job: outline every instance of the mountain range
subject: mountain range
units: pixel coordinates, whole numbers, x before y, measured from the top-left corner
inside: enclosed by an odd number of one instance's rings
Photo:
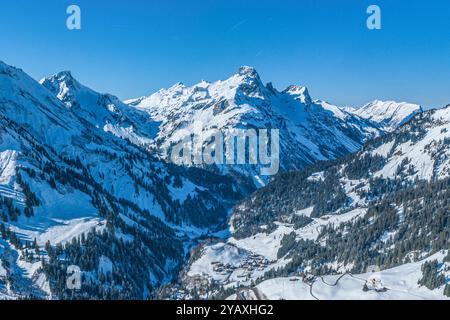
[[[448,128],[450,121],[450,107],[421,112],[395,130],[370,141],[359,151],[336,160],[318,163],[302,171],[280,174],[267,185],[236,205],[229,221],[231,234],[227,240],[215,239],[199,248],[196,258],[185,268],[181,287],[163,294],[196,297],[206,293],[196,284],[203,281],[202,287],[222,298],[236,298],[235,287],[244,287],[239,294],[254,299],[262,296],[286,299],[323,299],[352,297],[359,299],[432,299],[449,297],[450,256],[449,252],[450,224],[448,210],[450,191],[450,135]]]
[[[171,152],[171,147],[184,137],[177,134],[183,129],[198,135],[204,134],[210,130],[239,129],[280,129],[280,167],[284,170],[301,169],[320,160],[334,159],[359,149],[366,140],[378,136],[382,131],[376,123],[320,100],[313,100],[305,87],[293,85],[280,92],[270,84],[264,85],[255,69],[250,67],[241,67],[236,74],[225,80],[211,83],[203,81],[191,87],[187,87],[181,83],[148,96],[126,101],[128,105],[148,113],[156,121],[160,122],[160,129],[155,140],[158,149],[163,151],[166,159]],[[264,185],[269,179],[258,175],[258,167],[227,166],[217,169],[222,173],[242,175],[257,187]]]
[[[307,88],[295,84],[279,92],[271,83],[264,85],[254,67],[242,67],[228,79],[210,83],[203,81],[189,88],[181,83],[148,96],[122,102],[113,95],[99,93],[83,85],[67,70],[37,82],[21,70],[0,62],[0,261],[0,296],[8,299],[21,298],[69,299],[73,298],[106,299],[184,298],[220,296],[251,295],[272,279],[308,273],[318,278],[344,272],[362,274],[369,264],[387,269],[405,265],[439,254],[439,268],[432,275],[447,275],[444,250],[448,250],[449,229],[446,196],[449,167],[447,126],[450,120],[448,108],[425,112],[416,104],[374,101],[358,109],[338,107],[324,101],[312,99]],[[273,177],[260,175],[260,165],[176,165],[169,160],[173,147],[183,139],[184,132],[203,135],[212,130],[280,129],[280,173]],[[77,265],[83,272],[82,290],[75,292],[66,287],[67,270],[70,265]],[[444,291],[445,282],[425,286],[431,292]],[[274,296],[268,289],[265,296]]]

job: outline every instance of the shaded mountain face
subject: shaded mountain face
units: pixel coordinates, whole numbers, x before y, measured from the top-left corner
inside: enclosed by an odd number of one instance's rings
[[[381,132],[376,124],[323,101],[313,101],[305,87],[292,85],[280,93],[270,84],[264,85],[255,69],[243,66],[239,71],[228,79],[211,83],[205,82],[189,87],[179,83],[168,89],[163,89],[149,96],[127,101],[128,105],[148,113],[152,119],[161,123],[159,132],[155,141],[167,160],[170,156],[173,145],[183,139],[187,132],[197,135],[205,134],[210,130],[249,129],[280,129],[280,166],[282,171],[301,169],[320,160],[334,159],[359,149],[366,140],[378,136]],[[219,172],[236,172],[250,179],[258,187],[271,179],[260,175],[259,166],[219,166]]]
[[[369,103],[358,109],[350,110],[353,113],[362,118],[370,120],[379,125],[382,130],[387,131],[392,131],[412,118],[414,115],[423,111],[420,105],[403,102],[385,101],[376,100],[370,103]]]
[[[249,286],[255,282],[305,273],[315,275],[323,275],[350,272],[357,275],[367,272],[369,266],[385,269],[424,259],[441,252],[445,255],[449,252],[450,224],[448,212],[448,202],[450,192],[450,108],[419,113],[395,131],[370,141],[359,151],[337,160],[318,163],[304,170],[297,172],[283,173],[274,178],[269,184],[235,206],[230,221],[231,236],[228,240],[206,245],[198,250],[202,253],[187,267],[182,281],[184,289],[196,276],[215,280],[215,285],[209,288],[220,297],[234,293],[233,286]],[[417,279],[422,278],[419,262],[418,275],[410,294],[430,289],[430,294],[443,297],[445,282],[427,278],[430,274],[423,274],[423,280],[417,285]],[[214,267],[215,261],[225,261],[222,268]],[[442,278],[442,273],[437,269],[431,274]],[[427,289],[418,287],[428,282]]]
[[[146,137],[148,117],[128,108],[115,98],[98,94],[81,86],[66,74],[61,74],[57,77],[71,89],[52,94],[57,91],[47,80],[43,82],[50,90],[33,80],[21,70],[0,62],[0,256],[2,268],[0,275],[0,292],[8,291],[8,295],[64,298],[70,293],[65,285],[66,269],[70,264],[79,266],[89,280],[80,296],[103,298],[142,298],[150,294],[152,288],[171,278],[184,260],[186,252],[198,237],[212,231],[226,221],[229,208],[248,191],[229,178],[195,168],[179,167],[162,162],[129,136],[125,137],[105,129],[109,124],[117,129],[131,125],[141,129],[132,132]],[[45,253],[48,258],[42,263],[40,257]]]

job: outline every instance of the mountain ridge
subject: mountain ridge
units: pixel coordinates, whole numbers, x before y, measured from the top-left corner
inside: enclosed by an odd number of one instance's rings
[[[237,291],[239,287],[250,288],[270,285],[275,290],[281,289],[273,284],[277,281],[303,281],[311,285],[328,276],[350,274],[362,277],[371,265],[388,274],[392,268],[406,268],[407,263],[415,263],[414,282],[402,296],[438,296],[443,299],[448,297],[449,287],[448,281],[441,281],[448,275],[450,256],[448,242],[450,227],[448,217],[448,199],[450,191],[450,134],[447,129],[450,122],[450,108],[420,112],[394,131],[370,141],[359,151],[339,159],[316,164],[302,171],[280,174],[267,185],[237,204],[229,221],[231,235],[229,239],[219,239],[200,248],[196,259],[187,266],[181,281],[181,289],[176,287],[169,294],[184,292],[188,297],[193,293],[184,289],[199,277],[209,284],[209,293],[214,292],[220,297],[226,297]],[[389,288],[392,282],[383,282],[381,277],[377,299],[385,299],[391,295]],[[430,273],[423,271],[431,256],[439,253],[448,258],[438,260]],[[347,295],[357,295],[364,290],[364,278],[360,285],[354,287]],[[412,281],[408,275],[399,275],[404,283]],[[290,290],[290,295],[304,296],[299,287],[297,292]],[[222,268],[214,267],[215,261],[224,261]]]
[[[306,87],[293,85],[280,92],[269,83],[265,86],[255,68],[243,67],[228,79],[210,83],[204,81],[190,88],[180,83],[149,96],[124,103],[112,95],[99,93],[80,84],[68,70],[43,79],[39,83],[20,70],[0,62],[0,296],[10,298],[28,297],[66,299],[73,295],[64,285],[69,264],[78,265],[87,279],[76,298],[121,299],[145,299],[160,294],[160,288],[177,288],[174,282],[179,279],[184,286],[199,270],[219,281],[213,267],[205,266],[198,258],[229,254],[261,265],[253,280],[263,276],[273,278],[304,267],[315,272],[341,271],[351,267],[351,255],[338,239],[346,234],[340,226],[354,228],[348,223],[358,221],[359,230],[370,229],[369,217],[379,218],[379,213],[371,206],[387,211],[386,224],[375,223],[378,228],[386,227],[388,244],[394,241],[395,224],[399,221],[380,196],[386,193],[399,206],[413,206],[432,222],[425,227],[441,236],[442,198],[447,192],[445,182],[450,173],[447,126],[450,121],[450,112],[445,109],[397,117],[391,126],[401,125],[392,132],[379,124],[321,100],[312,99]],[[258,167],[180,166],[170,163],[163,153],[181,138],[179,128],[198,134],[211,130],[280,128],[282,141],[281,172],[276,176],[258,180]],[[413,198],[422,188],[427,189],[427,198],[435,200],[437,213],[434,217]],[[317,244],[332,239],[332,245],[349,256],[344,260],[335,262],[331,253],[321,249]],[[312,251],[329,260],[327,265],[303,265],[302,260]],[[403,237],[398,241],[423,250],[423,246]],[[408,211],[408,230],[418,231]],[[204,286],[217,294],[217,283]],[[219,290],[234,288],[235,280]],[[386,250],[386,246],[376,239],[377,247]],[[355,241],[353,232],[346,236],[349,241]],[[354,262],[353,269],[361,271],[361,265]],[[438,239],[432,250],[443,246]],[[333,230],[328,222],[339,225]],[[192,297],[190,290],[183,297]]]
[[[1,224],[0,257],[3,265],[0,280],[0,291],[8,296],[64,299],[73,294],[64,286],[66,274],[60,270],[66,270],[70,264],[78,265],[90,280],[80,295],[101,298],[129,298],[140,299],[148,297],[153,287],[171,279],[185,258],[186,251],[203,235],[211,232],[226,220],[229,207],[246,192],[244,185],[239,185],[227,178],[200,169],[179,167],[161,161],[147,149],[127,139],[111,133],[80,116],[80,111],[69,107],[49,90],[25,74],[23,70],[0,64],[0,155],[1,163],[0,196]],[[97,271],[106,260],[110,266],[108,274]],[[95,94],[94,103],[103,97]],[[48,259],[41,260],[44,252]],[[83,105],[87,109],[93,105]],[[29,248],[34,241],[34,249]]]
[[[319,160],[332,159],[357,150],[366,140],[382,133],[375,124],[330,104],[319,100],[313,101],[305,87],[293,85],[280,92],[270,84],[264,85],[257,71],[251,67],[242,67],[228,79],[214,82],[201,82],[190,87],[178,83],[168,89],[162,89],[149,96],[126,101],[132,107],[148,112],[153,119],[161,122],[160,133],[156,140],[157,145],[164,150],[166,159],[171,151],[171,145],[175,144],[181,139],[177,134],[178,126],[193,133],[205,133],[212,129],[252,129],[256,128],[279,129],[281,137],[281,157],[280,161],[282,170],[300,169]],[[250,168],[247,172],[239,172],[258,185],[261,180],[256,171]],[[232,170],[241,171],[234,166]]]
[[[353,112],[359,116],[372,121],[378,124],[386,131],[393,131],[397,127],[408,121],[410,119],[416,114],[424,111],[420,105],[404,102],[374,100],[371,102],[353,111]]]

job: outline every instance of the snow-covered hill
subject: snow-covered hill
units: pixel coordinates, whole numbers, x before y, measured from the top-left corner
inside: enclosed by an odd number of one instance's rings
[[[351,208],[361,206],[367,206],[374,198],[375,192],[381,196],[386,192],[417,185],[417,181],[432,182],[449,178],[450,155],[450,133],[448,129],[450,122],[450,108],[446,107],[442,109],[423,112],[418,114],[410,121],[391,133],[373,140],[366,144],[362,150],[349,156],[334,162],[325,163],[302,172],[281,177],[256,195],[267,196],[273,200],[264,202],[266,207],[277,207],[288,205],[289,210],[302,210],[312,206],[315,201],[308,195],[309,200],[304,198],[293,199],[285,189],[291,187],[306,195],[315,192],[324,196],[323,200],[329,196],[326,192],[333,191],[329,200],[328,205],[320,204],[320,208],[316,205],[312,213],[316,216],[338,212],[345,208]],[[255,204],[255,198],[247,199],[242,211],[248,206],[251,210],[260,209]],[[294,181],[299,180],[296,185],[287,185],[285,179]],[[384,188],[376,183],[394,185]],[[321,190],[313,185],[322,185],[325,189]],[[235,212],[241,211],[237,205]]]
[[[120,128],[133,126],[140,139],[148,134],[148,116],[130,109],[113,97],[100,95],[78,84],[66,72],[54,77],[56,89],[47,81],[42,81],[50,90],[32,79],[21,70],[0,62],[0,183],[1,273],[8,275],[6,284],[0,284],[0,291],[8,296],[33,296],[63,298],[69,293],[64,285],[66,275],[57,270],[65,270],[69,264],[78,265],[90,280],[82,294],[100,298],[142,298],[150,293],[152,287],[171,279],[172,275],[184,260],[185,253],[200,236],[209,232],[225,221],[230,206],[245,193],[245,189],[229,178],[198,169],[178,167],[159,161],[132,136],[117,134]],[[102,276],[98,271],[99,262],[109,260],[113,271]],[[116,129],[113,133],[107,129],[109,124]],[[41,256],[47,257],[45,264],[41,264]]]
[[[127,104],[141,110],[148,112],[152,119],[161,122],[160,130],[156,139],[158,146],[165,150],[166,159],[170,154],[172,146],[184,138],[187,132],[203,136],[213,129],[224,130],[233,128],[248,129],[280,129],[280,139],[281,143],[280,162],[282,170],[300,169],[317,161],[333,159],[358,150],[366,140],[379,135],[380,131],[375,124],[323,101],[313,101],[305,87],[293,85],[282,91],[278,91],[270,84],[264,85],[255,69],[250,67],[241,67],[238,72],[228,79],[211,83],[203,81],[191,87],[179,83],[168,89],[163,89],[149,96],[127,101]],[[268,182],[268,177],[258,177],[259,173],[258,168],[235,166],[230,169],[252,179],[258,187],[262,181]],[[221,172],[229,172],[230,166],[219,168]]]
[[[405,102],[385,101],[376,100],[369,103],[360,108],[352,110],[346,109],[362,118],[370,120],[377,124],[385,131],[393,131],[399,126],[405,123],[416,114],[423,111],[420,105]]]
[[[220,296],[235,291],[237,287],[249,288],[254,283],[263,282],[255,288],[263,287],[262,294],[278,299],[279,286],[273,287],[274,293],[269,290],[278,278],[301,274],[307,281],[308,277],[347,273],[360,274],[365,272],[369,266],[375,265],[383,270],[398,267],[394,272],[404,272],[404,293],[389,291],[385,294],[366,294],[365,298],[426,298],[441,297],[444,290],[450,295],[448,276],[442,277],[439,272],[441,264],[429,272],[421,272],[419,262],[442,250],[448,250],[450,223],[448,219],[448,200],[450,196],[450,131],[450,107],[417,114],[408,122],[393,132],[368,142],[361,151],[334,161],[320,163],[300,172],[281,174],[267,185],[236,205],[230,220],[231,237],[226,240],[216,240],[200,248],[195,260],[190,263],[185,272],[181,292],[188,295],[193,291],[186,290],[199,279],[207,279],[211,289]],[[352,297],[361,290],[354,285],[364,285],[346,275],[342,285],[350,291],[345,294]],[[321,298],[339,298],[345,292],[324,287],[325,292],[317,291]],[[300,287],[297,292],[291,292],[285,298],[301,297],[308,292]],[[399,290],[399,283],[388,283],[390,287]],[[423,277],[427,279],[419,287],[416,280]],[[411,267],[414,274],[412,279],[408,274]]]

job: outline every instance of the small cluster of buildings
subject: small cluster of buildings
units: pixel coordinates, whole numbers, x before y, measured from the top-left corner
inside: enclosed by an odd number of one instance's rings
[[[254,254],[250,254],[243,259],[238,265],[225,264],[219,261],[214,261],[210,263],[213,267],[213,271],[221,275],[230,276],[235,270],[243,271],[235,276],[238,278],[249,279],[254,271],[264,271],[272,262],[265,258],[265,257]]]

